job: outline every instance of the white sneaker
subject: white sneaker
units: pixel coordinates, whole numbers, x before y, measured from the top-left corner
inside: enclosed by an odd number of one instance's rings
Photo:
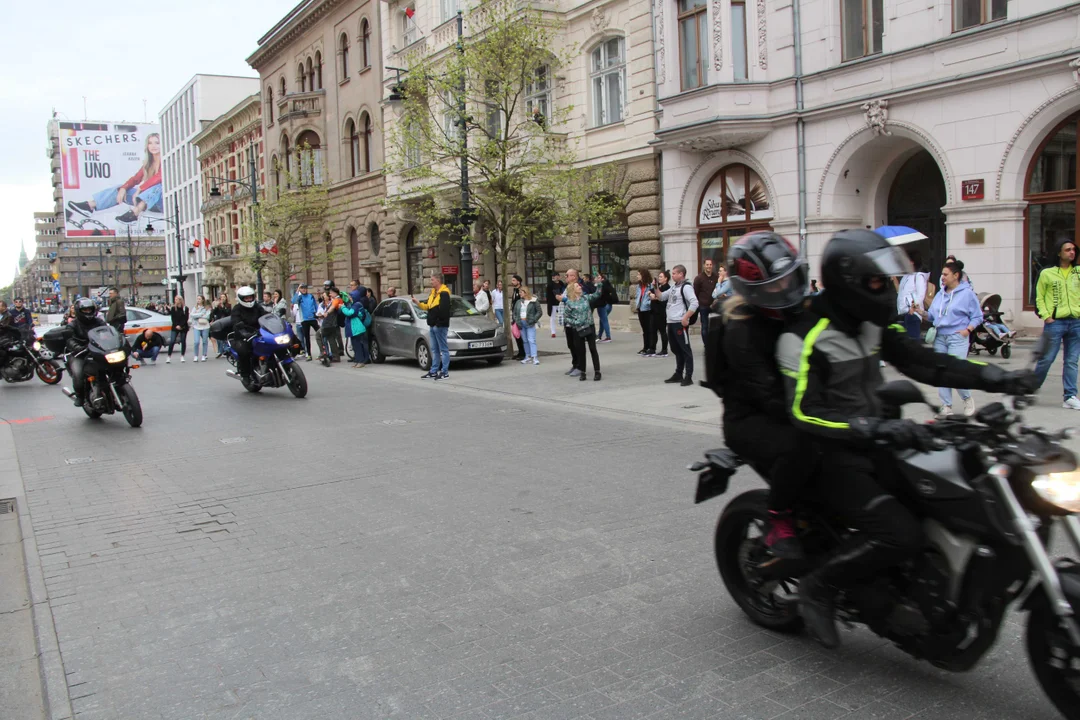
[[[529,363],[530,361],[529,357],[524,359],[519,362],[524,365]]]
[[[971,396],[963,401],[964,403],[964,415],[969,418],[975,414],[975,405],[974,400]]]
[[[185,362],[185,360],[184,356],[181,356],[180,358],[180,362],[183,363]]]
[[[171,362],[171,357],[167,357],[166,360],[166,364],[170,364]]]
[[[952,407],[948,405],[943,405],[939,411],[938,417],[947,417],[953,415]]]
[[[533,357],[535,358],[532,358],[532,364],[536,366],[540,365],[539,361],[537,357]]]
[[[1065,400],[1062,407],[1067,409],[1080,410],[1080,400],[1075,395]]]
[[[193,358],[193,362],[198,363],[199,361],[199,357],[197,356]]]
[[[207,361],[207,356],[205,355],[203,356],[202,357],[202,362],[206,363]]]

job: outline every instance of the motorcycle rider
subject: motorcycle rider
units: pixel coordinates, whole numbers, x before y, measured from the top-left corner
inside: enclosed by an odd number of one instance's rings
[[[231,331],[235,338],[230,342],[237,353],[237,368],[242,378],[252,382],[252,346],[249,338],[259,332],[259,318],[269,313],[256,300],[255,290],[249,286],[243,286],[237,290],[237,304],[233,306],[231,313],[232,323]]]
[[[14,309],[9,311],[11,316],[12,325],[19,330],[24,340],[28,342],[33,338],[33,331],[34,321],[32,313],[30,309],[24,306],[24,302],[22,298],[16,298],[14,302]]]
[[[757,232],[747,235],[731,248],[728,259],[728,276],[736,295],[723,303],[722,318],[714,318],[712,332],[722,331],[721,347],[716,349],[722,369],[710,358],[709,376],[718,375],[724,403],[723,430],[727,446],[752,466],[770,483],[769,526],[764,542],[778,559],[799,561],[804,557],[796,536],[791,512],[798,495],[813,470],[808,438],[788,420],[783,380],[774,359],[777,343],[785,327],[785,320],[803,306],[808,268],[788,241],[774,232]],[[707,356],[713,355],[712,348],[707,342]]]
[[[824,247],[821,276],[824,289],[780,338],[776,352],[787,395],[788,411],[795,426],[815,437],[821,449],[818,496],[846,525],[859,531],[800,581],[800,611],[810,632],[827,648],[840,644],[834,621],[834,596],[840,588],[866,588],[859,584],[915,555],[924,544],[920,521],[892,493],[895,482],[891,455],[875,448],[930,450],[932,441],[926,428],[910,420],[880,418],[881,405],[873,391],[884,382],[879,364],[882,359],[912,379],[933,386],[966,387],[1017,395],[1032,393],[1037,385],[1031,371],[1007,372],[997,367],[940,354],[908,337],[903,326],[890,323],[895,316],[896,290],[891,278],[913,272],[905,252],[870,230],[858,229],[837,232]],[[886,593],[880,604],[880,617],[867,618],[868,623],[903,620],[907,608],[896,606]]]
[[[75,302],[75,321],[72,325],[73,330],[67,344],[67,349],[70,354],[68,362],[68,366],[72,381],[75,396],[73,400],[76,407],[81,407],[85,400],[85,365],[87,361],[84,357],[76,357],[76,354],[86,349],[89,342],[88,332],[95,328],[106,326],[105,321],[98,316],[98,308],[90,298],[82,298]]]

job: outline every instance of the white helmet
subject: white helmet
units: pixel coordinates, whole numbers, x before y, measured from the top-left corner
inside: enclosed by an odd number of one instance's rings
[[[237,301],[243,306],[249,308],[253,307],[255,303],[255,290],[249,286],[242,286],[237,291]]]

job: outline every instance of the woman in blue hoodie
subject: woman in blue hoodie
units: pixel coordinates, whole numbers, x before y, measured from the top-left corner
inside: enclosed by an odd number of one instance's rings
[[[964,264],[956,259],[946,263],[941,275],[942,291],[935,296],[928,312],[929,318],[936,329],[934,348],[937,352],[944,353],[960,358],[967,358],[969,346],[969,336],[982,321],[983,317],[979,301],[963,274]],[[937,388],[942,402],[940,416],[952,415],[952,388]],[[969,389],[957,389],[964,404],[964,416],[972,416],[975,411],[974,401]]]
[[[352,303],[341,308],[341,312],[347,319],[346,326],[346,334],[352,343],[354,358],[353,368],[363,368],[369,363],[367,327],[370,323],[369,314],[363,303],[363,292],[356,288],[349,293]]]

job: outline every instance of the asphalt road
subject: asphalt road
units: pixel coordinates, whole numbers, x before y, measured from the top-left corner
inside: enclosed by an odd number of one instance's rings
[[[704,390],[661,385],[673,361],[638,360],[632,335],[603,346],[605,381],[581,383],[565,378],[566,357],[544,356],[541,367],[455,368],[448,383],[421,381],[416,367],[400,361],[361,370],[305,364],[312,392],[302,401],[279,389],[252,396],[224,375],[224,361],[143,368],[134,377],[146,413],[143,429],[131,430],[120,416],[90,422],[57,390],[36,382],[0,387],[0,415],[13,434],[75,717],[85,720],[112,718],[568,718],[768,718],[888,720],[1058,718],[1030,673],[1021,640],[1023,616],[1011,618],[996,648],[969,674],[951,675],[909,658],[863,629],[845,632],[841,650],[825,652],[807,638],[765,633],[745,620],[723,590],[712,557],[712,531],[724,499],[693,506],[693,477],[682,468],[718,442],[716,399]],[[761,484],[746,471],[735,478],[734,492]],[[1050,422],[1067,415],[1050,408]]]

